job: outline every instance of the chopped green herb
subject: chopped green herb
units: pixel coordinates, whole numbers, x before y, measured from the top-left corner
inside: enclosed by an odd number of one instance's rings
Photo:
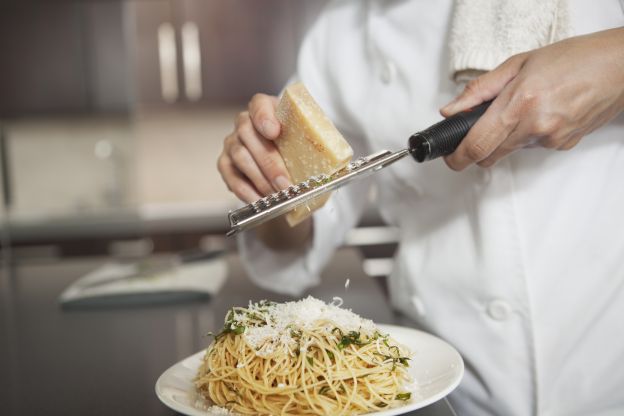
[[[407,357],[399,357],[398,359],[400,364],[401,364],[405,367],[409,367],[409,363],[407,362],[411,359]]]
[[[290,332],[291,337],[297,339],[301,338],[302,334],[302,332],[301,330],[291,329]]]
[[[400,400],[405,401],[410,399],[411,397],[411,392],[407,392],[405,393],[401,393],[397,394],[395,398],[396,400]]]
[[[277,305],[277,303],[272,301],[264,300],[260,300],[258,303],[259,306],[262,307],[271,307]]]
[[[405,367],[409,367],[409,363],[407,362],[411,359],[408,357],[404,357],[398,356],[394,357],[389,355],[386,355],[375,352],[372,354],[382,357],[382,358],[384,362],[389,361],[391,361],[393,364],[391,371],[394,371],[398,362],[400,364]],[[398,348],[397,350],[397,356],[398,354]]]
[[[369,344],[376,338],[364,339],[364,341],[361,337],[360,332],[356,331],[350,331],[346,336],[336,327],[333,332],[334,332],[337,328],[341,336],[341,340],[336,346],[341,350],[351,345],[363,346]]]

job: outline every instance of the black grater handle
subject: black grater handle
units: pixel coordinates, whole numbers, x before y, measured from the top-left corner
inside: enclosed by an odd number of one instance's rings
[[[467,134],[471,128],[484,113],[492,101],[487,101],[469,110],[461,112],[443,120],[420,132],[413,134],[409,139],[409,151],[416,161],[421,162],[433,159],[453,153]]]

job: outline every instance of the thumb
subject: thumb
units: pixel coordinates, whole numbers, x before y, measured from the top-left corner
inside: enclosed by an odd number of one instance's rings
[[[509,82],[514,79],[524,64],[526,58],[526,54],[518,54],[508,59],[496,68],[470,81],[465,87],[462,93],[440,110],[441,114],[445,117],[448,117],[459,112],[469,109],[486,101],[494,99]]]

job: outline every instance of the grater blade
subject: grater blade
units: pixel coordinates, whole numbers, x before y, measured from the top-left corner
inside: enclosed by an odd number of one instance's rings
[[[228,216],[230,224],[230,229],[226,235],[231,236],[239,232],[259,225],[288,212],[314,198],[343,186],[352,181],[364,177],[385,167],[404,157],[410,153],[407,148],[396,152],[385,150],[357,159],[349,163],[345,168],[341,169],[330,175],[321,175],[313,176],[304,181],[278,192],[274,193],[236,210],[230,212]]]

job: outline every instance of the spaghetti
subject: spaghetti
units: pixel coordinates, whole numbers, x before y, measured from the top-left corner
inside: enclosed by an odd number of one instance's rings
[[[309,297],[298,302],[276,303],[268,302],[250,303],[249,308],[235,307],[226,316],[224,327],[207,350],[195,381],[199,393],[211,402],[241,415],[354,415],[400,406],[412,396],[405,388],[411,380],[407,372],[409,352],[385,334],[380,333],[373,323],[333,303],[327,304],[315,298]]]

